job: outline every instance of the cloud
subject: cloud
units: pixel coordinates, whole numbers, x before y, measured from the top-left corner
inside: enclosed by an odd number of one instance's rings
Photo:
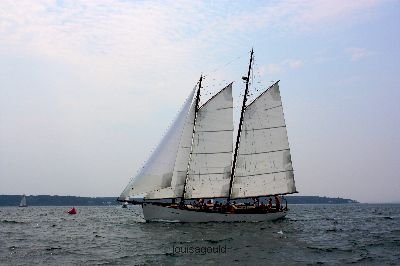
[[[254,9],[249,10],[242,7],[243,12],[235,13],[230,16],[226,16],[216,20],[209,29],[219,31],[221,30],[229,32],[233,31],[248,32],[254,30],[265,29],[269,29],[276,33],[282,34],[293,33],[299,33],[312,30],[325,31],[331,27],[335,28],[339,25],[347,25],[354,23],[363,18],[363,15],[368,17],[368,12],[383,2],[382,0],[372,0],[356,1],[338,0],[334,1],[328,0],[305,0],[301,1],[295,0],[279,1],[273,3],[266,3],[263,5],[254,5]]]
[[[241,3],[229,3],[230,7],[226,13],[226,5],[222,3],[211,5],[205,2],[187,1],[172,1],[158,2],[154,1],[136,2],[112,0],[96,1],[70,1],[60,2],[44,0],[40,1],[2,1],[0,12],[0,49],[23,49],[30,53],[36,53],[78,62],[91,61],[95,58],[111,58],[119,62],[137,60],[156,60],[163,64],[172,55],[179,60],[190,58],[200,50],[215,46],[222,41],[226,41],[227,47],[234,45],[233,40],[241,40],[241,35],[264,29],[280,31],[298,31],[298,29],[316,29],[330,23],[345,22],[351,19],[352,14],[364,11],[377,5],[379,1],[374,0],[356,1],[329,1],[325,0],[291,1],[255,5],[254,9],[244,7]]]
[[[351,48],[347,48],[346,51],[349,55],[350,54],[352,62],[353,61],[358,61],[370,56],[373,55],[373,52],[365,48],[353,47]]]
[[[256,1],[247,7],[240,2],[218,2],[212,5],[206,2],[194,1],[121,1],[117,0],[91,1],[52,1],[48,0],[28,1],[9,1],[5,0],[0,2],[0,54],[28,55],[53,60],[70,65],[87,75],[86,79],[96,80],[100,84],[115,82],[110,85],[128,88],[134,85],[152,88],[152,92],[145,92],[149,96],[154,96],[161,101],[166,100],[177,103],[181,100],[171,95],[186,93],[186,89],[179,84],[192,84],[201,71],[209,71],[222,62],[218,55],[229,54],[237,49],[247,50],[258,34],[279,34],[296,33],[300,30],[325,30],[325,26],[348,22],[354,14],[370,9],[381,2],[373,0],[357,1],[331,1],[319,0],[260,3]],[[287,68],[299,68],[304,63],[292,60],[266,66],[264,70],[271,74],[276,74]],[[165,84],[169,84],[171,88],[165,91]]]
[[[286,60],[285,62],[290,68],[294,69],[301,68],[303,65],[303,61],[298,59],[289,59],[291,60]]]
[[[298,59],[285,59],[278,63],[274,63],[266,65],[267,66],[262,66],[255,70],[260,76],[264,76],[265,74],[272,75],[276,75],[285,72],[290,69],[297,69],[301,68],[304,64],[302,60]]]
[[[310,0],[308,1],[289,1],[289,5],[293,5],[293,9],[295,8],[299,11],[294,13],[290,23],[297,25],[300,29],[308,29],[324,27],[331,22],[333,25],[339,23],[348,23],[360,18],[359,14],[368,11],[383,2],[379,0],[349,1],[343,0],[330,1],[332,0]]]

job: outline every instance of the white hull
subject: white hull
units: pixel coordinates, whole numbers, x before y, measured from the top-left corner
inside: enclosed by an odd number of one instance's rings
[[[233,214],[217,213],[201,212],[178,209],[164,207],[148,203],[142,204],[144,217],[146,221],[152,221],[175,222],[256,222],[277,220],[287,215],[287,211],[279,212],[275,213],[257,214]]]

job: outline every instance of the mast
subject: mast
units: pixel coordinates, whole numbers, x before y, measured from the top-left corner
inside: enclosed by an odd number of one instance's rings
[[[195,112],[194,117],[193,130],[192,134],[191,149],[189,157],[188,163],[185,180],[184,183],[183,190],[181,198],[181,204],[185,203],[184,202],[184,198],[186,191],[187,179],[188,179],[190,163],[193,150],[193,140],[195,133],[196,120],[197,118],[199,107],[200,97],[200,93],[201,85],[203,77],[201,73],[201,75],[199,81],[199,86],[196,93]]]
[[[246,85],[241,112],[241,113],[238,130],[236,144],[233,158],[231,174],[229,186],[229,193],[227,201],[230,202],[231,197],[233,180],[235,173],[235,169],[238,151],[239,146],[240,142],[241,131],[242,131],[243,118],[246,105],[247,98],[249,87],[249,81],[251,69],[251,67],[253,59],[253,48],[250,55],[250,59],[247,76],[242,78],[246,80]]]

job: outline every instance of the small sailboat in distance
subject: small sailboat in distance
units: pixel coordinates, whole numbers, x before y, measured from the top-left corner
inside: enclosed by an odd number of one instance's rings
[[[27,207],[27,203],[25,194],[24,193],[20,202],[19,207]]]

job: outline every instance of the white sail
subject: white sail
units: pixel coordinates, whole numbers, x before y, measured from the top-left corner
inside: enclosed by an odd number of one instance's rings
[[[26,197],[24,194],[20,202],[19,207],[26,207],[27,206]]]
[[[193,130],[194,125],[195,107],[195,102],[193,102],[188,113],[186,117],[185,125],[183,129],[177,153],[172,177],[171,186],[164,188],[157,189],[148,193],[145,197],[148,199],[152,199],[175,198],[182,197],[184,182],[185,182],[188,164],[191,149]]]
[[[252,197],[268,195],[291,193],[296,191],[290,152],[284,116],[278,83],[275,83],[255,100],[246,107],[243,119],[243,124],[232,189],[232,198]]]
[[[158,146],[151,155],[147,162],[139,172],[129,183],[121,194],[119,200],[127,200],[131,197],[143,197],[148,193],[159,189],[171,187],[174,166],[178,151],[178,149],[187,118],[190,114],[189,110],[194,109],[190,107],[193,103],[193,97],[196,88],[194,88],[184,104],[181,110],[166,134]]]
[[[185,195],[186,199],[194,198],[215,197],[227,197],[229,192],[229,186],[232,154],[233,132],[233,110],[232,83],[222,90],[207,102],[199,109],[196,121],[192,152],[186,186]]]

